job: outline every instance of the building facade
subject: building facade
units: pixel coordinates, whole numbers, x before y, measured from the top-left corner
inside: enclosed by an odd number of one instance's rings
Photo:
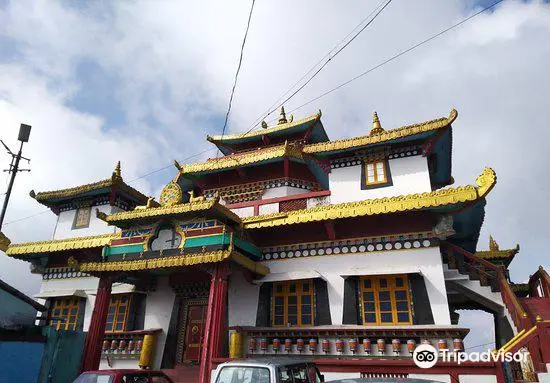
[[[503,381],[507,369],[496,363],[439,364],[429,372],[415,367],[411,354],[419,344],[429,343],[440,349],[462,352],[469,329],[458,326],[458,309],[480,309],[494,314],[497,347],[520,346],[530,351],[534,373],[545,373],[549,353],[538,346],[548,339],[548,274],[542,269],[531,285],[514,285],[506,269],[520,247],[502,251],[492,237],[489,250],[476,252],[487,197],[496,183],[496,172],[486,167],[472,185],[454,186],[452,174],[452,125],[458,114],[453,109],[448,116],[386,131],[375,112],[371,131],[366,136],[330,141],[321,122],[321,112],[296,121],[282,110],[277,125],[244,134],[207,137],[224,155],[201,163],[181,164],[175,161],[177,175],[163,189],[158,202],[124,183],[119,163],[110,179],[62,190],[30,194],[33,199],[50,208],[59,218],[52,241],[9,245],[7,255],[30,261],[35,272],[44,275],[40,294],[49,308],[48,323],[57,328],[88,331],[83,368],[160,368],[172,370],[196,368],[199,382],[208,382],[211,368],[229,357],[264,357],[283,355],[314,359],[328,377],[355,377],[385,374],[393,376],[430,377],[437,379],[484,382]],[[534,327],[535,339],[523,335]]]

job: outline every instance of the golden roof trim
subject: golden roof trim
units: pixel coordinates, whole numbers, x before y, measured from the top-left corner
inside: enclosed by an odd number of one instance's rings
[[[423,193],[343,203],[280,213],[276,213],[243,218],[243,226],[247,229],[252,229],[319,221],[334,219],[374,215],[410,211],[465,202],[472,202],[484,197],[496,184],[496,173],[490,168],[485,168],[481,175],[476,178],[476,186],[469,185]]]
[[[131,194],[137,197],[138,199],[147,200],[147,197],[137,190],[125,183],[121,175],[120,161],[118,161],[114,170],[110,178],[99,181],[70,188],[56,190],[36,193],[32,189],[29,195],[39,202],[45,201],[56,198],[67,198],[98,189],[107,188],[113,186],[120,187]]]
[[[11,244],[5,253],[11,256],[35,253],[44,253],[87,248],[101,247],[108,244],[113,239],[120,238],[120,233],[116,233],[114,234],[106,234],[94,236],[81,237],[47,241],[31,242],[19,244]]]
[[[510,249],[500,250],[492,250],[476,251],[475,256],[485,259],[497,259],[513,257],[519,252],[520,248],[519,244],[517,244],[514,248]]]
[[[178,175],[185,174],[224,169],[255,163],[271,159],[286,156],[303,159],[302,146],[297,144],[293,144],[286,142],[282,145],[280,145],[269,148],[264,148],[226,156],[215,159],[209,160],[205,162],[182,165]]]
[[[219,204],[219,198],[214,198],[214,199],[168,206],[153,207],[144,209],[139,209],[131,211],[121,212],[108,215],[97,215],[106,222],[110,224],[113,224],[117,222],[150,217],[158,217],[166,215],[172,215],[214,209],[236,222],[241,223],[241,218],[223,205]]]
[[[417,134],[439,129],[449,125],[457,118],[458,112],[453,108],[448,117],[444,117],[415,124],[405,126],[390,130],[386,130],[377,134],[358,137],[305,145],[303,149],[304,153],[315,154],[370,145],[392,140]]]
[[[0,231],[0,251],[6,252],[9,247],[10,243],[11,243],[10,239],[6,236]]]
[[[322,115],[320,110],[315,114],[295,121],[291,121],[284,123],[278,124],[274,126],[265,128],[260,130],[255,130],[250,132],[227,135],[207,136],[207,140],[211,142],[222,142],[227,140],[231,140],[245,138],[260,136],[283,130],[291,128],[298,125],[319,119]]]
[[[97,272],[120,271],[129,271],[146,270],[170,267],[192,266],[197,264],[221,262],[226,259],[231,255],[232,249],[226,250],[219,250],[211,252],[207,252],[198,254],[188,254],[163,258],[147,259],[128,261],[100,262],[85,262],[78,265],[79,270],[83,272]]]

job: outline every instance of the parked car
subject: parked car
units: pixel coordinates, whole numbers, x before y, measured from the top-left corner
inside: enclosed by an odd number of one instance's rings
[[[88,371],[83,373],[72,382],[74,383],[173,383],[173,381],[161,371],[134,369],[122,369],[118,370],[108,370]]]
[[[290,358],[266,358],[257,360],[249,359],[239,360],[227,362],[220,364],[212,374],[211,379],[211,383],[320,383],[324,382],[324,377],[314,363]]]

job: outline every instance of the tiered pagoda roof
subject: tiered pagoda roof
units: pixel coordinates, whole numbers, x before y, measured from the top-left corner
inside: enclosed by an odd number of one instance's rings
[[[56,208],[66,203],[79,199],[86,199],[108,194],[113,195],[120,195],[138,205],[146,203],[149,198],[123,181],[121,173],[120,160],[116,166],[110,178],[87,184],[75,187],[51,191],[41,192],[36,193],[31,189],[30,196],[40,203],[50,208],[57,214],[58,212]]]
[[[279,144],[285,141],[296,141],[300,140],[304,143],[316,143],[330,141],[321,122],[321,111],[313,115],[294,121],[292,114],[288,120],[283,106],[277,125],[268,127],[266,123],[262,121],[262,129],[251,131],[244,133],[219,136],[207,136],[207,140],[215,144],[223,154],[227,155],[251,148],[256,148],[261,146]]]

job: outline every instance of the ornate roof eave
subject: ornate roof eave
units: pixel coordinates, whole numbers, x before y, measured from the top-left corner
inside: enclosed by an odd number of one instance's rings
[[[508,259],[512,260],[514,256],[518,253],[520,248],[518,243],[514,248],[510,249],[500,250],[494,250],[478,251],[474,254],[481,258],[490,260],[491,259]]]
[[[120,233],[116,233],[112,234],[106,234],[94,236],[81,237],[47,241],[31,242],[19,244],[12,244],[7,248],[6,253],[8,255],[17,258],[26,258],[20,256],[34,254],[44,254],[69,250],[96,248],[105,246],[113,239],[120,238]]]
[[[316,114],[303,118],[299,120],[287,122],[270,127],[264,129],[251,131],[251,132],[235,134],[227,135],[207,136],[207,141],[214,143],[224,143],[222,142],[237,140],[255,137],[261,138],[261,136],[266,135],[295,127],[316,120],[320,120],[321,116],[321,111],[318,111]]]
[[[468,203],[472,203],[485,197],[495,185],[497,180],[495,172],[490,168],[485,168],[481,175],[476,178],[476,186],[470,185],[453,188],[442,189],[425,193],[383,198],[321,206],[313,208],[280,213],[269,214],[243,218],[243,225],[245,229],[254,229],[337,219],[386,214],[420,210]]]
[[[57,202],[53,200],[76,198],[80,195],[102,189],[111,188],[122,191],[135,199],[139,203],[144,203],[147,201],[148,197],[132,187],[125,183],[121,175],[120,167],[120,163],[118,163],[111,177],[107,179],[91,183],[70,188],[36,193],[31,189],[30,196],[40,203],[48,207],[56,206]]]
[[[130,211],[120,212],[108,215],[98,212],[97,216],[108,224],[117,226],[122,225],[123,227],[127,223],[148,218],[160,218],[170,216],[186,215],[191,213],[208,212],[212,212],[217,213],[240,225],[242,222],[240,217],[224,206],[220,204],[218,198],[195,202],[185,203],[169,206],[165,206],[137,209]]]
[[[208,160],[205,162],[189,164],[180,166],[178,177],[183,175],[213,171],[236,168],[277,158],[289,157],[301,160],[305,158],[303,154],[301,145],[286,142],[283,144],[269,148],[265,148],[251,151]]]
[[[458,113],[455,109],[452,109],[448,117],[444,117],[398,128],[390,130],[378,130],[373,134],[359,137],[305,145],[303,151],[309,154],[327,154],[332,152],[343,151],[382,143],[410,136],[437,130],[448,126],[456,120]]]
[[[6,252],[9,247],[10,243],[11,243],[10,239],[6,236],[0,231],[0,251]]]
[[[226,260],[230,260],[259,275],[265,275],[269,274],[269,268],[261,264],[250,259],[236,251],[235,252],[232,247],[226,250],[220,250],[196,254],[191,254],[183,256],[175,256],[160,258],[125,261],[103,262],[90,262],[75,264],[76,268],[83,272],[92,273],[96,273],[118,271],[134,271],[160,269],[174,267],[191,266],[201,264],[222,262]]]

